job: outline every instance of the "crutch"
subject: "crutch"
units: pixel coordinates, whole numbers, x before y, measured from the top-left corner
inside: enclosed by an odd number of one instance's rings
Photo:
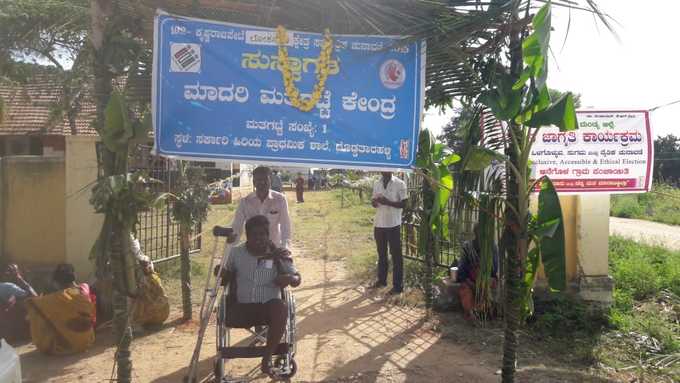
[[[198,366],[203,339],[212,315],[216,299],[219,295],[221,287],[222,275],[226,266],[226,262],[231,244],[227,242],[224,253],[221,259],[220,266],[214,283],[211,288],[211,280],[213,267],[216,253],[218,248],[218,239],[215,238],[207,277],[199,317],[199,333],[193,354],[190,363],[188,373],[183,380],[188,383],[197,383]],[[212,229],[214,237],[227,237],[233,233],[232,228],[228,228],[216,226]]]

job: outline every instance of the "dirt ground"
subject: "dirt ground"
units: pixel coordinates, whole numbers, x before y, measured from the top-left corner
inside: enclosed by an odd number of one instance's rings
[[[489,353],[472,352],[464,346],[442,339],[442,334],[434,329],[436,322],[426,320],[424,310],[392,304],[386,301],[380,292],[366,292],[364,288],[348,281],[341,262],[313,258],[302,254],[295,259],[304,279],[304,284],[295,290],[298,321],[297,363],[300,369],[293,381],[310,382],[324,381],[341,382],[398,382],[411,381],[434,382],[497,382],[497,356]],[[158,332],[138,335],[133,344],[133,359],[135,382],[179,382],[183,377],[195,343],[197,327],[195,323],[179,324],[180,312],[173,312],[169,322]],[[110,330],[105,328],[98,333],[96,345],[85,354],[65,357],[43,356],[29,343],[19,347],[25,382],[102,382],[110,380],[113,357]],[[257,360],[241,359],[227,363],[231,372],[258,381],[268,381],[259,376]],[[214,326],[210,326],[205,339],[200,368],[202,378],[210,374],[215,347]]]
[[[443,332],[441,319],[428,319],[422,309],[403,306],[387,300],[381,292],[368,291],[348,279],[342,262],[314,258],[301,252],[295,261],[304,277],[303,285],[295,290],[297,305],[298,353],[296,357],[299,370],[293,382],[500,382],[500,377],[496,373],[500,365],[498,330],[489,332],[497,338],[496,345],[481,341],[473,345],[465,331],[479,331],[463,321],[462,316],[454,313],[446,317],[458,325]],[[181,382],[195,343],[197,327],[195,323],[180,324],[180,312],[176,311],[162,329],[156,332],[137,335],[133,345],[134,382]],[[114,350],[109,327],[98,331],[96,346],[84,354],[60,357],[42,355],[29,343],[18,348],[21,358],[24,382],[107,382],[111,376]],[[572,371],[561,371],[538,365],[520,370],[518,382],[606,382]],[[229,372],[256,382],[269,381],[258,374],[258,360],[239,359],[228,363]],[[205,339],[200,366],[200,375],[206,382],[211,372],[215,347],[214,326],[210,326]]]

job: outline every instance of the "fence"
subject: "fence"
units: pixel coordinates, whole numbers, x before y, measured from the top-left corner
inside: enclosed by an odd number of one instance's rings
[[[179,224],[172,218],[172,201],[166,201],[161,207],[148,210],[139,214],[139,224],[137,228],[137,235],[143,250],[154,262],[162,262],[179,257],[180,252],[179,241]],[[150,154],[150,147],[140,145],[132,155],[131,162],[135,170],[145,170],[151,178],[162,181],[158,184],[152,184],[153,191],[159,193],[172,191],[177,187],[178,173],[175,161],[162,158]],[[191,242],[190,253],[201,251],[201,238],[199,237]],[[201,233],[201,227],[200,223],[194,228],[193,233]]]
[[[455,200],[452,196],[447,203],[445,209],[449,217],[448,234],[438,233],[435,237],[437,251],[433,259],[435,267],[448,268],[458,260],[462,242],[470,238],[471,227],[476,215],[476,211],[471,211],[463,217],[456,217],[455,213],[456,205]],[[413,174],[406,179],[408,194],[408,205],[404,212],[402,227],[402,246],[405,258],[425,263],[424,255],[418,251],[419,231],[423,215],[423,180],[421,176]]]

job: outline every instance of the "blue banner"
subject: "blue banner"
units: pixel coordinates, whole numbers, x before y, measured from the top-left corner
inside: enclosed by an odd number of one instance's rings
[[[375,169],[410,169],[414,163],[424,92],[425,42],[398,45],[400,37],[344,35],[332,35],[334,48],[328,63],[328,78],[318,103],[307,113],[294,107],[286,93],[279,61],[276,29],[223,23],[158,14],[155,21],[153,103],[156,153],[170,157],[210,160],[229,159],[244,162]],[[318,64],[324,36],[320,34],[288,31],[288,61],[293,81],[303,98],[309,97],[317,81]]]

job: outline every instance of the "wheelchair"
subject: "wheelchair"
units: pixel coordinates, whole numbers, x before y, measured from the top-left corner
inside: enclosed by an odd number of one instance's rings
[[[215,383],[227,383],[243,381],[225,376],[225,366],[226,362],[233,359],[250,358],[262,358],[267,335],[267,326],[256,326],[247,328],[231,325],[228,314],[231,303],[235,301],[235,282],[231,282],[228,287],[223,289],[218,299],[216,327],[216,356],[214,362],[214,369]],[[276,380],[287,380],[293,377],[297,371],[297,365],[295,361],[296,347],[296,320],[295,299],[289,288],[282,288],[281,293],[281,298],[286,303],[288,314],[284,333],[280,342],[272,354],[272,372]],[[247,330],[250,334],[246,341],[248,346],[236,346],[231,344],[231,331],[238,328]],[[220,231],[215,229],[215,235],[219,235]]]

